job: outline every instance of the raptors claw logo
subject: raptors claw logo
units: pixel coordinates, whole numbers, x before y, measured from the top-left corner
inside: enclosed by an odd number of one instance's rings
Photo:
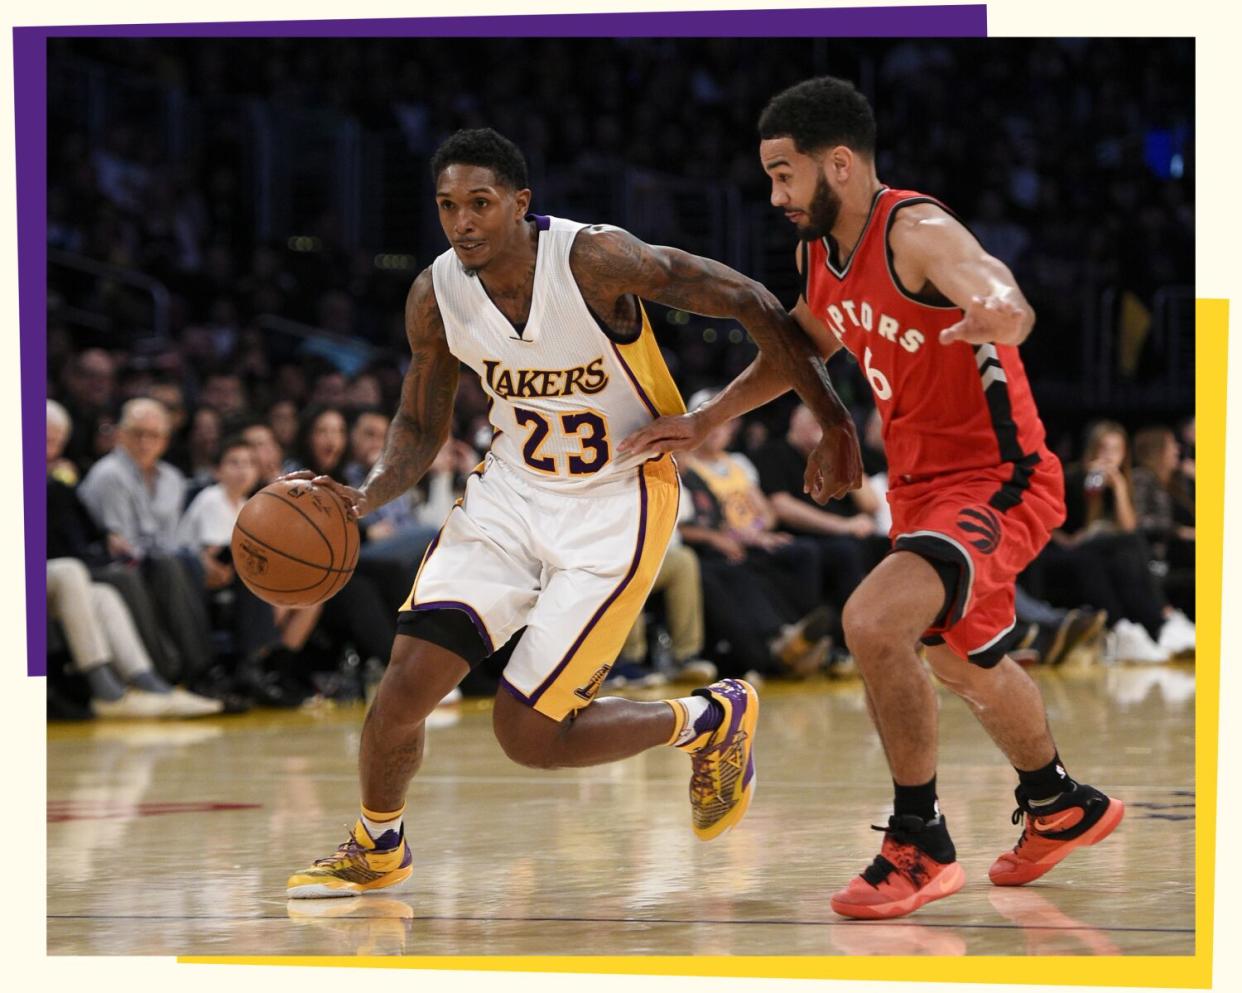
[[[977,537],[967,539],[975,548],[985,554],[991,554],[998,546],[1002,535],[1001,522],[995,512],[985,507],[976,506],[961,509],[956,523],[959,529]]]

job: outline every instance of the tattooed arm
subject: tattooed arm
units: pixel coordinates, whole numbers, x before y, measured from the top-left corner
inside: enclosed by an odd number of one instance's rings
[[[596,225],[579,232],[569,256],[572,270],[588,302],[607,309],[618,297],[628,294],[701,315],[734,318],[744,326],[767,359],[751,371],[751,388],[743,391],[745,400],[757,405],[792,387],[821,423],[825,438],[808,463],[805,487],[821,502],[857,487],[861,481],[861,463],[853,421],[832,386],[822,357],[797,321],[764,286],[721,264],[674,249],[646,245],[624,230]],[[741,405],[730,403],[735,414],[745,412]],[[735,390],[730,400],[741,399]]]
[[[388,430],[382,453],[359,490],[343,485],[327,477],[314,477],[314,483],[329,488],[345,501],[356,517],[362,517],[406,492],[421,479],[449,437],[460,362],[449,351],[443,323],[435,297],[430,269],[425,269],[415,280],[407,296],[405,307],[406,332],[411,351],[411,360],[403,382],[400,403]]]
[[[434,293],[431,270],[426,268],[416,279],[407,297],[405,308],[406,335],[411,349],[411,360],[403,382],[400,403],[388,431],[383,451],[360,490],[368,510],[374,510],[407,491],[421,479],[450,435],[454,400],[458,384],[459,360],[449,351],[443,322]]]

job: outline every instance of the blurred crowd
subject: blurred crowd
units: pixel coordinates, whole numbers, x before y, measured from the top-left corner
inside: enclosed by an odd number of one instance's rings
[[[1193,43],[1176,39],[838,41],[776,38],[759,47],[734,39],[357,39],[346,42],[310,39],[57,39],[49,50],[49,239],[52,247],[142,271],[171,291],[170,334],[194,362],[236,353],[242,374],[265,377],[254,318],[272,313],[402,352],[401,303],[411,275],[444,248],[431,216],[426,160],[438,142],[458,127],[494,125],[514,139],[528,156],[538,210],[575,216],[601,202],[593,193],[615,186],[620,169],[639,170],[648,178],[633,195],[642,238],[686,243],[674,227],[691,222],[659,180],[727,185],[747,211],[764,212],[768,189],[756,159],[754,120],[767,98],[793,81],[827,71],[857,79],[874,102],[879,123],[879,174],[887,183],[928,191],[948,203],[1015,272],[1040,317],[1041,346],[1027,357],[1037,389],[1041,375],[1062,375],[1065,355],[1080,356],[1083,325],[1108,287],[1119,313],[1146,328],[1160,287],[1193,284]],[[268,143],[292,142],[300,134],[353,121],[365,136],[386,143],[367,240],[346,231],[328,163],[317,163],[311,146],[274,173],[260,170],[261,149],[248,123],[259,106],[292,129],[268,134]],[[121,288],[52,267],[51,361],[59,362],[85,343],[121,347],[144,314]],[[673,327],[662,342],[689,390],[725,379],[731,350],[723,332],[712,348]],[[288,187],[298,198],[280,229],[259,222],[272,193],[263,184]],[[780,295],[796,293],[793,265],[763,263],[761,274]],[[1137,362],[1159,364],[1166,343],[1147,338]],[[119,94],[94,118],[84,108],[103,103],[104,81],[116,81]],[[88,87],[74,90],[69,66],[94,66]],[[773,214],[761,228],[778,247],[787,233]],[[95,327],[72,323],[71,310],[106,316]]]
[[[1149,307],[1158,286],[1193,281],[1193,44],[1169,39],[870,42],[618,39],[326,40],[53,39],[49,47],[48,238],[48,398],[49,612],[57,713],[180,716],[363,695],[380,671],[418,560],[491,434],[479,381],[463,371],[451,441],[415,493],[368,518],[359,571],[343,592],[319,609],[280,612],[257,600],[237,581],[227,551],[232,522],[247,497],[287,468],[307,467],[357,485],[377,458],[407,360],[401,307],[412,275],[444,247],[423,216],[399,214],[397,192],[430,202],[426,156],[454,128],[491,124],[508,133],[528,154],[539,209],[576,216],[570,190],[604,182],[620,167],[696,182],[730,184],[745,205],[766,203],[764,178],[755,160],[754,119],[767,97],[793,81],[823,71],[855,77],[874,100],[880,125],[879,175],[944,198],[1014,270],[1040,316],[1039,335],[1023,353],[1039,400],[1040,374],[1077,355],[1083,311],[1099,284],[1118,286]],[[838,617],[846,596],[885,550],[884,470],[869,391],[854,364],[838,356],[831,370],[867,442],[868,484],[825,510],[806,503],[798,481],[818,427],[789,397],[718,433],[682,463],[686,482],[682,529],[660,575],[650,611],[629,638],[613,679],[643,683],[752,671],[769,678],[849,669]],[[1066,466],[1070,519],[1021,584],[1026,658],[1058,663],[1090,645],[1104,658],[1163,661],[1193,646],[1193,424],[1083,423],[1083,412],[1043,408]],[[337,113],[369,135],[397,140],[399,167],[384,174],[384,243],[364,244],[344,231],[330,191],[309,186],[307,212],[261,238],[255,158],[240,122],[259,104],[272,114]],[[755,354],[742,332],[655,308],[654,323],[669,366],[686,395],[725,382]],[[95,117],[70,84],[84,65],[120,92],[150,96],[111,103]],[[150,298],[117,274],[134,272],[164,293],[166,326],[154,328]],[[465,691],[487,693],[502,657],[472,676]],[[63,255],[115,267],[101,273],[56,262]],[[308,181],[295,162],[279,180],[300,190]]]
[[[488,441],[485,418],[458,416],[458,426],[417,488],[361,520],[363,541],[357,573],[336,596],[318,607],[274,608],[252,595],[236,576],[228,551],[233,525],[245,501],[283,472],[305,468],[357,486],[381,454],[390,415],[371,401],[377,389],[368,371],[343,381],[332,371],[309,382],[303,402],[277,401],[255,410],[237,374],[217,372],[207,378],[199,404],[188,413],[183,383],[165,376],[125,389],[108,353],[90,349],[72,366],[47,408],[48,576],[53,672],[49,701],[55,716],[192,716],[264,706],[293,707],[315,698],[362,699],[382,673],[395,632],[396,610],[406,596],[418,563]],[[865,484],[844,498],[819,508],[801,491],[805,458],[818,442],[821,429],[805,407],[796,406],[779,432],[741,431],[738,420],[719,427],[680,462],[684,485],[679,528],[645,612],[628,639],[610,679],[613,687],[709,680],[721,673],[761,680],[853,671],[840,620],[846,599],[887,550],[886,470],[874,411],[863,425]],[[1176,427],[1148,426],[1132,436],[1118,422],[1098,421],[1089,427],[1078,459],[1066,465],[1067,520],[1019,582],[1019,659],[1058,666],[1071,656],[1155,664],[1194,653],[1194,421]],[[490,695],[506,659],[504,650],[468,678],[464,691]],[[709,398],[711,390],[690,397],[692,408]],[[468,402],[478,383],[461,391]]]

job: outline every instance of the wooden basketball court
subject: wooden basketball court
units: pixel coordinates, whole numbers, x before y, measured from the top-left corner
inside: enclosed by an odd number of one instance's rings
[[[860,681],[766,686],[757,745],[758,791],[744,823],[708,845],[692,836],[686,795],[689,761],[673,749],[660,749],[613,766],[543,773],[512,766],[492,739],[488,706],[467,703],[430,732],[427,761],[410,794],[407,822],[417,865],[407,893],[335,900],[285,901],[285,876],[342,842],[356,812],[355,758],[362,716],[361,706],[172,723],[137,722],[50,726],[48,746],[48,953],[80,955],[623,954],[723,955],[1161,955],[1194,953],[1194,673],[1186,666],[1072,670],[1038,675],[1068,770],[1126,801],[1128,818],[1106,843],[1076,853],[1040,882],[1018,890],[992,887],[985,874],[995,855],[1014,844],[1012,773],[958,699],[943,695],[940,797],[969,882],[960,894],[893,923],[844,922],[829,910],[827,896],[873,858],[891,795],[883,754],[869,724]]]

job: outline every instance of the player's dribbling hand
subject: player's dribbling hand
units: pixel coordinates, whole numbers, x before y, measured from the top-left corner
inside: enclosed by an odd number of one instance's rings
[[[961,320],[940,332],[939,339],[942,346],[960,341],[969,344],[1017,344],[1024,338],[1028,312],[1012,300],[993,295],[988,297],[972,296]]]
[[[353,487],[340,483],[329,476],[319,475],[310,470],[298,470],[277,476],[276,482],[301,480],[308,481],[330,492],[343,503],[351,519],[358,520],[369,512],[365,495]]]
[[[862,459],[856,434],[852,421],[847,422],[825,429],[820,442],[809,455],[804,478],[804,490],[820,505],[860,487],[862,482]]]
[[[701,445],[709,429],[695,413],[660,417],[626,437],[618,446],[617,451],[621,455],[647,451],[658,453],[692,450]]]

